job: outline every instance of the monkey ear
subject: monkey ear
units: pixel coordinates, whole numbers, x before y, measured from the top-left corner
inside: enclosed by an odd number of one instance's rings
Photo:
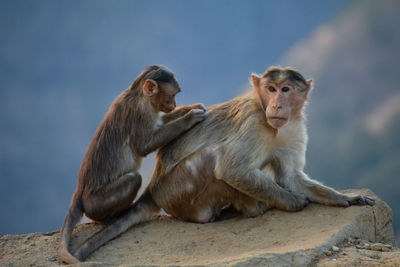
[[[157,82],[151,79],[147,79],[144,83],[142,89],[144,95],[148,97],[149,97],[153,96],[157,94],[159,90]]]
[[[313,79],[308,79],[310,80],[307,80],[306,96],[307,97],[309,93],[313,90]]]
[[[310,91],[313,89],[313,82],[314,84],[313,79],[309,79],[308,81],[307,79],[307,90]]]
[[[261,76],[260,78],[257,74],[253,73],[251,75],[251,83],[253,86],[254,87],[258,89],[259,87]]]

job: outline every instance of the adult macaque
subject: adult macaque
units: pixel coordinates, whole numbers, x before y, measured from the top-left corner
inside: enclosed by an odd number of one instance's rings
[[[374,205],[374,200],[365,196],[344,194],[311,179],[304,172],[307,137],[304,109],[304,105],[312,88],[312,80],[306,81],[300,73],[293,69],[272,67],[261,76],[252,74],[253,91],[221,104],[214,105],[208,109],[206,119],[192,128],[177,139],[163,147],[158,153],[156,167],[152,178],[142,197],[113,223],[96,234],[78,249],[75,255],[80,261],[102,244],[115,237],[133,225],[149,219],[162,209],[181,220],[203,223],[214,221],[223,209],[230,206],[248,216],[257,216],[274,207],[286,211],[299,211],[310,202],[346,207],[350,205]]]
[[[74,227],[84,214],[92,220],[103,223],[108,223],[114,219],[131,205],[141,184],[141,177],[138,172],[143,157],[166,144],[205,118],[205,107],[201,104],[182,106],[176,109],[175,97],[180,91],[179,85],[173,73],[163,66],[147,66],[135,80],[129,88],[125,90],[114,101],[100,124],[84,157],[78,176],[78,184],[62,228],[59,255],[60,259],[67,263],[79,262],[68,250],[69,241]]]

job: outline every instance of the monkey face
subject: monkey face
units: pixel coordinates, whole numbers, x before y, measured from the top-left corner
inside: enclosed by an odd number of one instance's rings
[[[151,103],[154,108],[158,111],[168,113],[174,110],[176,106],[175,96],[181,91],[177,82],[173,83],[166,83],[168,82],[159,83],[151,79],[147,79],[144,83],[142,90],[145,97],[149,97]]]
[[[159,92],[153,100],[156,102],[155,104],[158,110],[163,112],[168,113],[174,110],[176,106],[176,102],[175,98],[178,93],[181,92],[179,88],[170,83],[162,83],[164,84],[160,84],[160,90]]]
[[[268,124],[272,127],[276,129],[281,127],[285,125],[289,121],[291,113],[292,107],[292,102],[294,88],[291,84],[287,83],[278,84],[269,82],[270,81],[264,81],[261,88],[263,96],[263,100],[265,107],[265,111]]]
[[[277,129],[285,125],[294,117],[299,115],[304,104],[307,98],[308,88],[301,88],[297,83],[293,81],[286,75],[280,75],[272,79],[271,77],[263,77],[261,78],[254,74],[252,76],[254,88],[259,97],[266,116],[267,122],[272,128]]]

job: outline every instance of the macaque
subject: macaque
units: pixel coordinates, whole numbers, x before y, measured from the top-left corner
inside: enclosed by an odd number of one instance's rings
[[[84,156],[78,175],[78,183],[62,228],[59,255],[60,259],[67,263],[75,263],[79,261],[67,250],[73,228],[80,220],[84,214],[94,221],[106,224],[113,220],[131,205],[141,185],[141,176],[138,171],[144,156],[160,148],[205,118],[205,107],[201,104],[195,104],[176,108],[175,97],[181,90],[173,73],[165,67],[154,65],[145,68],[128,89],[124,90],[114,101],[99,126]]]
[[[157,155],[157,162],[151,181],[140,199],[136,202],[112,223],[96,234],[79,248],[74,256],[81,261],[97,248],[134,225],[147,220],[162,209],[169,214],[181,220],[200,223],[214,222],[225,208],[232,207],[246,216],[257,216],[272,208],[293,212],[301,210],[310,202],[345,207],[352,205],[374,205],[374,200],[365,196],[354,194],[344,194],[313,180],[304,172],[307,137],[304,106],[312,89],[312,80],[307,80],[296,70],[289,68],[270,67],[262,76],[251,74],[253,90],[230,101],[212,106],[206,112],[206,119],[160,149]]]

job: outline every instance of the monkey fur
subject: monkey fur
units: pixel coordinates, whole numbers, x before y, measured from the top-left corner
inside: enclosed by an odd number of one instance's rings
[[[286,211],[300,211],[310,202],[346,207],[350,205],[373,205],[375,201],[367,196],[343,194],[312,179],[304,172],[306,147],[308,142],[304,106],[312,87],[312,80],[306,81],[298,71],[288,68],[271,67],[261,76],[252,73],[253,90],[224,103],[214,105],[208,109],[206,119],[160,149],[157,155],[156,165],[151,181],[140,199],[130,207],[113,223],[101,230],[79,248],[75,255],[81,261],[97,248],[134,225],[148,220],[162,209],[180,220],[202,223],[211,222],[218,218],[221,211],[230,206],[247,216],[257,216],[274,207]]]

